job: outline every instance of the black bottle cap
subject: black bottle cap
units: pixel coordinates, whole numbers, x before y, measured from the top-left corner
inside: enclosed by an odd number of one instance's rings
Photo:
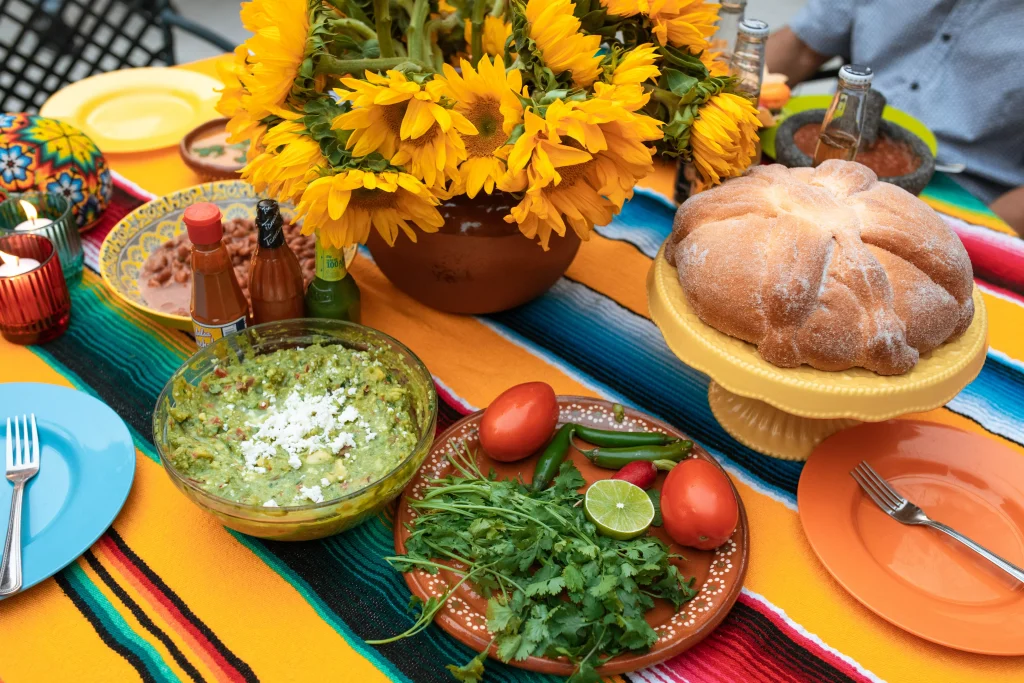
[[[255,222],[258,230],[258,243],[261,248],[276,248],[284,245],[283,222],[277,201],[270,199],[263,199],[258,202]]]

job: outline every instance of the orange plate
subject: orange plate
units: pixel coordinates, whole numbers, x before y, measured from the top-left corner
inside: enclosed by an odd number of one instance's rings
[[[798,511],[809,542],[829,572],[861,603],[896,626],[938,644],[970,652],[999,655],[1024,655],[1024,586],[959,543],[934,529],[901,525],[884,514],[860,489],[849,472],[864,459],[901,493],[922,508],[932,518],[945,523],[1013,563],[1024,566],[1024,457],[994,439],[932,423],[897,420],[856,426],[831,436],[816,448],[804,468],[798,487]]]
[[[652,527],[653,534],[669,544],[672,552],[685,555],[686,560],[677,563],[683,575],[695,577],[701,592],[677,612],[661,600],[647,615],[647,620],[661,635],[650,651],[616,657],[597,670],[605,676],[636,670],[665,660],[688,649],[706,637],[725,617],[740,593],[747,566],[749,546],[747,520],[742,502],[737,494],[740,512],[738,527],[729,541],[716,551],[701,551],[672,544],[662,529]],[[514,463],[502,463],[491,460],[478,447],[477,425],[483,412],[477,412],[455,423],[436,440],[429,456],[400,499],[396,513],[395,540],[397,551],[403,555],[409,532],[405,525],[414,523],[415,515],[408,504],[409,497],[420,498],[426,479],[441,478],[453,472],[445,455],[461,442],[479,453],[478,460],[484,473],[493,468],[503,479],[523,475],[526,482],[531,480],[536,458]],[[659,431],[686,438],[682,433],[662,421],[628,408],[624,422],[616,423],[613,418],[613,404],[592,398],[559,396],[560,423],[573,422],[600,428],[633,431]],[[486,628],[486,599],[474,592],[467,581],[434,620],[455,638],[479,653],[492,640]],[[441,571],[436,575],[415,571],[404,574],[412,593],[424,600],[440,595],[461,578],[452,572]],[[531,658],[509,664],[538,672],[569,676],[574,670],[566,659]],[[615,472],[594,467],[577,449],[571,448],[570,456],[588,483],[609,477]],[[716,463],[706,451],[695,445],[693,455]],[[664,477],[660,475],[655,488],[660,490]],[[488,654],[496,658],[496,647]]]

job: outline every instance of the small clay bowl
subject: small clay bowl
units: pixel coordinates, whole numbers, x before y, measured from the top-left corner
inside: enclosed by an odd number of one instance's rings
[[[237,162],[237,156],[244,158],[249,146],[247,141],[244,146],[234,147],[226,142],[228,118],[218,118],[206,122],[196,127],[183,138],[179,145],[179,152],[186,165],[202,178],[203,182],[238,179],[246,161]],[[207,154],[201,154],[196,150],[205,150]]]
[[[881,120],[879,127],[879,133],[893,140],[907,142],[913,153],[921,159],[921,163],[913,172],[899,176],[878,177],[883,181],[896,185],[916,195],[920,194],[933,176],[935,169],[935,159],[926,143],[910,131],[889,121]],[[794,133],[808,123],[822,123],[826,109],[813,109],[797,113],[789,117],[779,125],[776,134],[776,157],[778,162],[790,167],[808,167],[812,165],[812,158],[800,150],[794,142]]]

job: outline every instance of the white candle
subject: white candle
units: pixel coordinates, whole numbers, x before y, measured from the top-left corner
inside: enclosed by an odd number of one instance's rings
[[[0,251],[0,277],[12,277],[26,273],[40,266],[40,264],[37,260],[26,257],[20,257]]]
[[[51,224],[52,220],[45,218],[37,218],[24,221],[15,226],[15,231],[32,230],[44,227]]]
[[[42,218],[38,217],[37,211],[34,205],[23,200],[18,200],[26,216],[26,220],[18,224],[14,229],[15,231],[24,230],[32,230],[44,227],[51,224],[52,220],[44,217]]]

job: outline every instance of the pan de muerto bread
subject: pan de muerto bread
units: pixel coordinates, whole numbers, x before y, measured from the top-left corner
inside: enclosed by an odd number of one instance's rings
[[[665,251],[668,261],[676,266],[686,298],[703,322],[727,334],[755,344],[764,359],[781,367],[809,366],[831,372],[860,366],[888,376],[908,372],[923,354],[962,334],[973,320],[972,267],[961,241],[929,206],[901,188],[879,181],[872,170],[854,162],[831,160],[814,169],[756,166],[746,175],[692,197],[679,207]]]

